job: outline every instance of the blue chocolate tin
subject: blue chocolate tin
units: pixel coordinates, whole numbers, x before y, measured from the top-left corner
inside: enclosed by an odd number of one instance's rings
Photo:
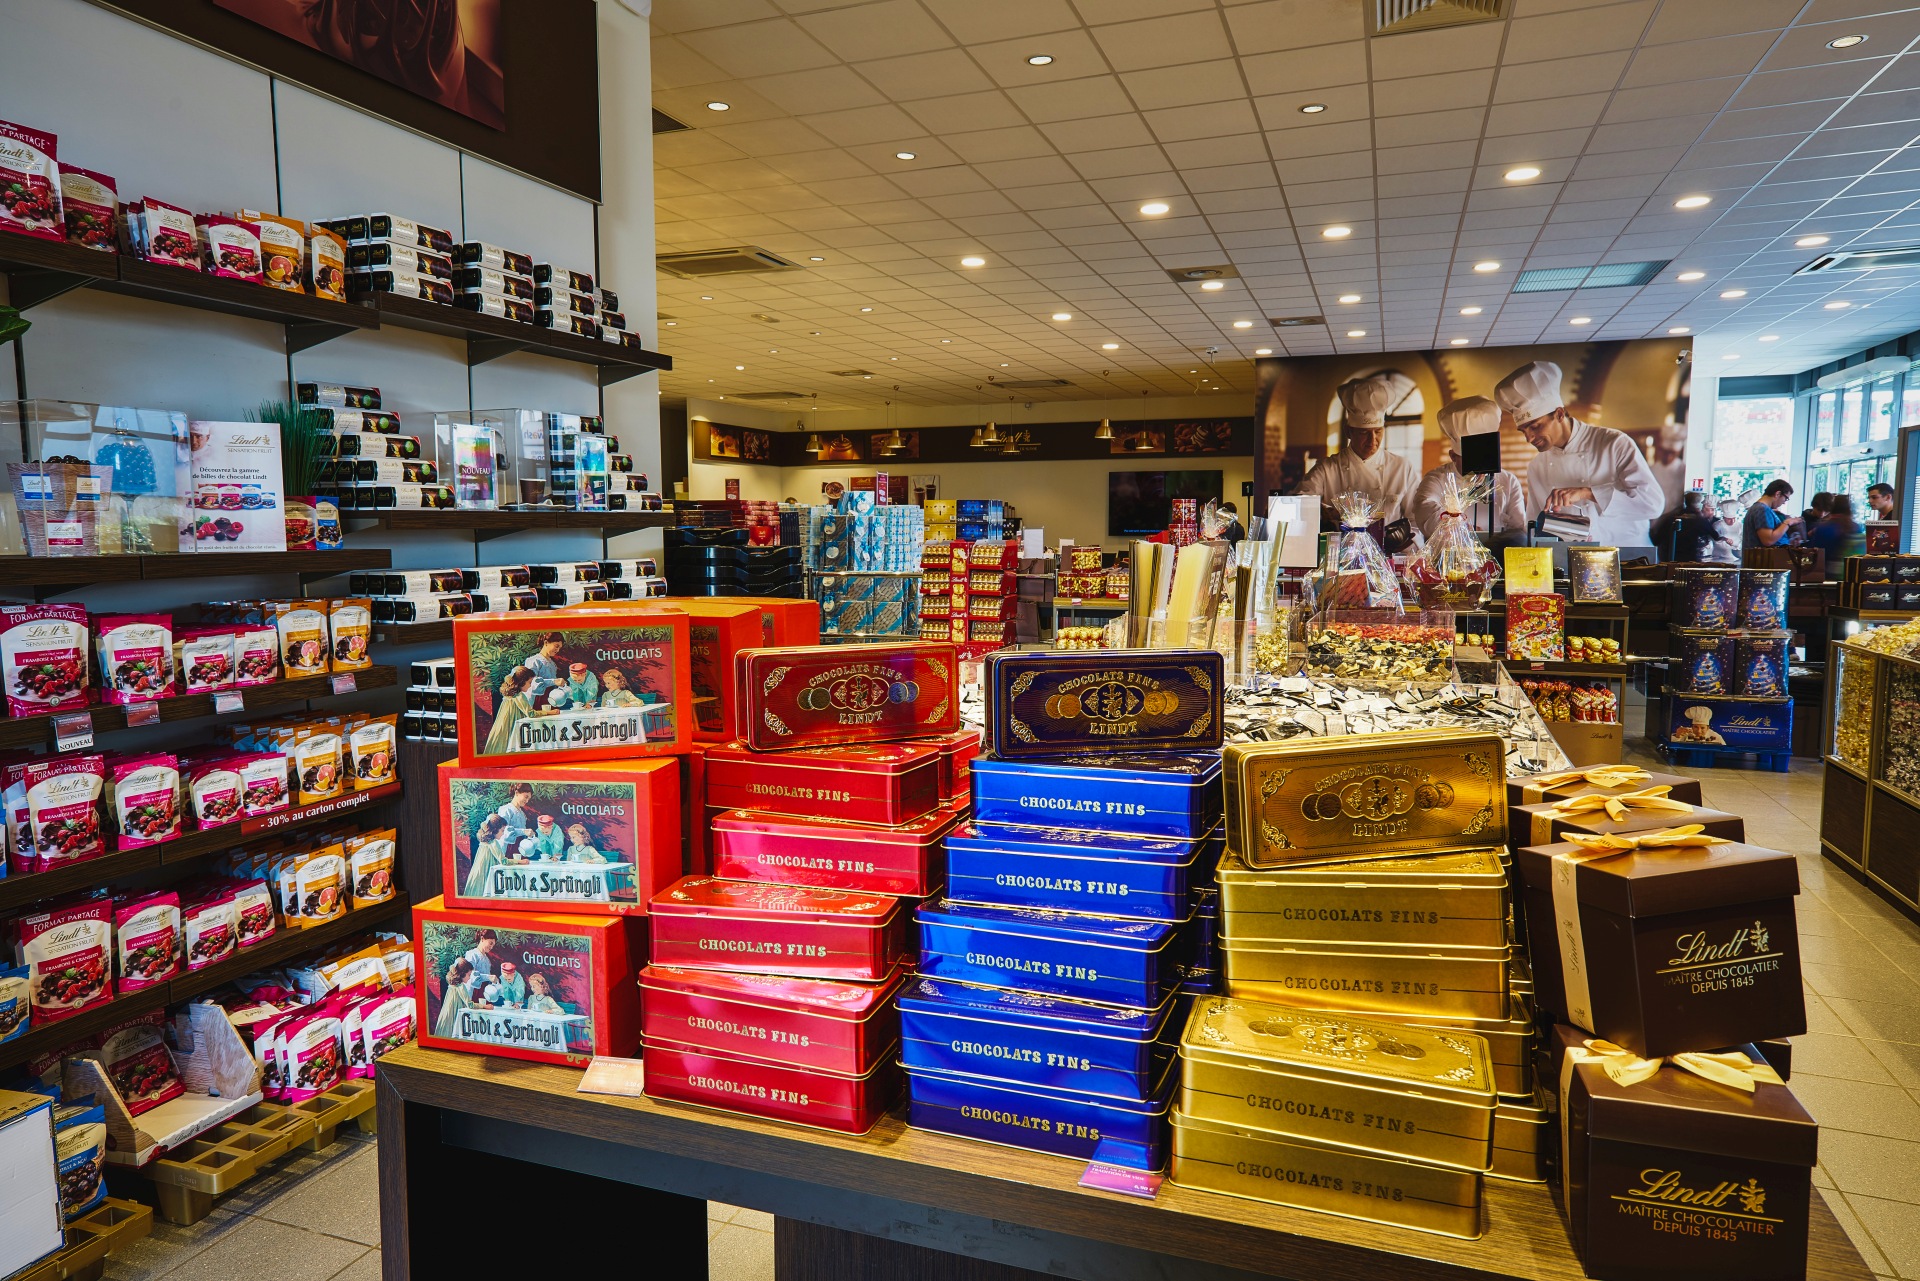
[[[902,1064],[910,1071],[930,1070],[997,1079],[1019,1084],[1136,1101],[1148,1100],[1177,1050],[1183,1020],[1174,1017],[1181,1000],[1169,995],[1156,1010],[1127,1009],[1037,994],[917,977],[899,992]]]
[[[957,1073],[909,1069],[909,1124],[917,1128],[1044,1153],[1156,1172],[1165,1168],[1169,1142],[1168,1113],[1179,1071],[1172,1060],[1148,1100],[1143,1102],[1054,1090]]]
[[[977,756],[970,767],[974,821],[1021,826],[1051,825],[1105,833],[1194,839],[1210,832],[1222,816],[1223,798],[1220,757],[1216,753],[1171,755],[1120,755],[1080,754],[1039,761],[1007,761]]]
[[[1171,946],[1179,931],[1169,923],[1075,915],[1052,910],[953,903],[943,899],[924,903],[914,914],[920,930],[920,973],[931,978],[1027,991],[1137,1009],[1156,1010],[1179,980]]]
[[[1049,909],[1102,916],[1185,922],[1191,911],[1187,893],[1207,838],[1196,840],[1118,836],[1068,829],[981,824],[960,826],[946,837],[947,897],[955,901]]]

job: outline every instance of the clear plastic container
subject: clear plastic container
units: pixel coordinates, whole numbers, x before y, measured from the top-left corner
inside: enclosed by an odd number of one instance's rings
[[[182,528],[191,521],[188,420],[184,412],[44,399],[0,401],[0,461],[6,464],[7,484],[0,496],[0,555],[64,556],[69,555],[163,554],[194,550],[192,538],[182,539]]]
[[[542,410],[512,408],[446,411],[434,414],[433,454],[441,482],[455,488],[457,508],[483,510],[562,506],[552,495],[549,435],[554,420],[569,417]],[[490,485],[487,480],[481,454],[490,454],[493,468]]]

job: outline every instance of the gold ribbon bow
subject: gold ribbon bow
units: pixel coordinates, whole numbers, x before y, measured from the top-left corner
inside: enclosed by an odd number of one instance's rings
[[[1614,796],[1594,794],[1563,799],[1556,802],[1551,817],[1562,818],[1604,811],[1615,822],[1624,821],[1632,809],[1691,814],[1695,808],[1689,803],[1670,798],[1671,785],[1660,785]]]
[[[1689,824],[1674,827],[1635,833],[1602,834],[1564,833],[1566,841],[1581,848],[1561,856],[1577,862],[1607,857],[1642,849],[1693,848],[1732,843],[1726,838],[1706,834],[1702,824]]]
[[[1588,769],[1574,769],[1538,776],[1527,785],[1544,791],[1564,784],[1583,781],[1597,787],[1616,788],[1649,781],[1653,775],[1637,766],[1617,764],[1600,766]]]
[[[1784,1084],[1777,1072],[1764,1062],[1758,1062],[1742,1052],[1688,1052],[1661,1059],[1642,1058],[1614,1043],[1600,1039],[1590,1039],[1568,1051],[1577,1062],[1598,1062],[1608,1077],[1622,1087],[1629,1087],[1650,1079],[1667,1063],[1708,1080],[1751,1094],[1757,1083]]]

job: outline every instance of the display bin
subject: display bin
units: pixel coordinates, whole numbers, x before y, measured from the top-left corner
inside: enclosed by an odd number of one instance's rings
[[[0,463],[6,463],[7,483],[0,491],[0,556],[163,554],[183,551],[179,532],[191,521],[187,497],[190,490],[189,424],[184,412],[48,399],[0,401]],[[195,550],[190,538],[184,550]]]
[[[1920,659],[1872,651],[1845,642],[1832,647],[1838,672],[1833,684],[1836,695],[1828,713],[1835,730],[1835,752],[1825,758],[1820,834],[1823,854],[1913,919],[1920,919],[1920,798]]]

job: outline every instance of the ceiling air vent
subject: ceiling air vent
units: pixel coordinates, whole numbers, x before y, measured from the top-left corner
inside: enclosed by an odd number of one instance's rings
[[[661,254],[655,259],[659,268],[682,278],[697,279],[727,274],[761,273],[778,271],[803,270],[799,265],[757,247],[740,246],[711,250]]]
[[[689,130],[692,127],[656,108],[652,108],[652,133],[656,135]]]
[[[787,400],[804,398],[802,393],[791,391],[768,391],[764,392],[736,393],[729,397],[734,400]]]
[[[1907,246],[1823,254],[1796,271],[1795,275],[1822,274],[1920,266],[1920,246]]]
[[[1055,378],[1053,379],[1035,379],[998,382],[994,386],[1003,389],[1041,389],[1073,386],[1068,380]]]
[[[1325,316],[1319,315],[1269,318],[1269,323],[1276,328],[1322,326],[1326,324]]]
[[[861,369],[849,369],[851,370],[829,371],[832,376],[851,378],[858,377],[872,377],[872,371]]]
[[[1240,274],[1235,267],[1229,264],[1166,269],[1168,276],[1177,283],[1186,284],[1214,280],[1238,278]]]
[[[1505,16],[1509,0],[1368,0],[1366,7],[1370,35],[1385,35],[1463,25],[1497,20]]]
[[[1669,264],[1669,260],[1603,264],[1591,267],[1539,268],[1519,272],[1512,293],[1560,292],[1581,289],[1636,287],[1652,282]]]

